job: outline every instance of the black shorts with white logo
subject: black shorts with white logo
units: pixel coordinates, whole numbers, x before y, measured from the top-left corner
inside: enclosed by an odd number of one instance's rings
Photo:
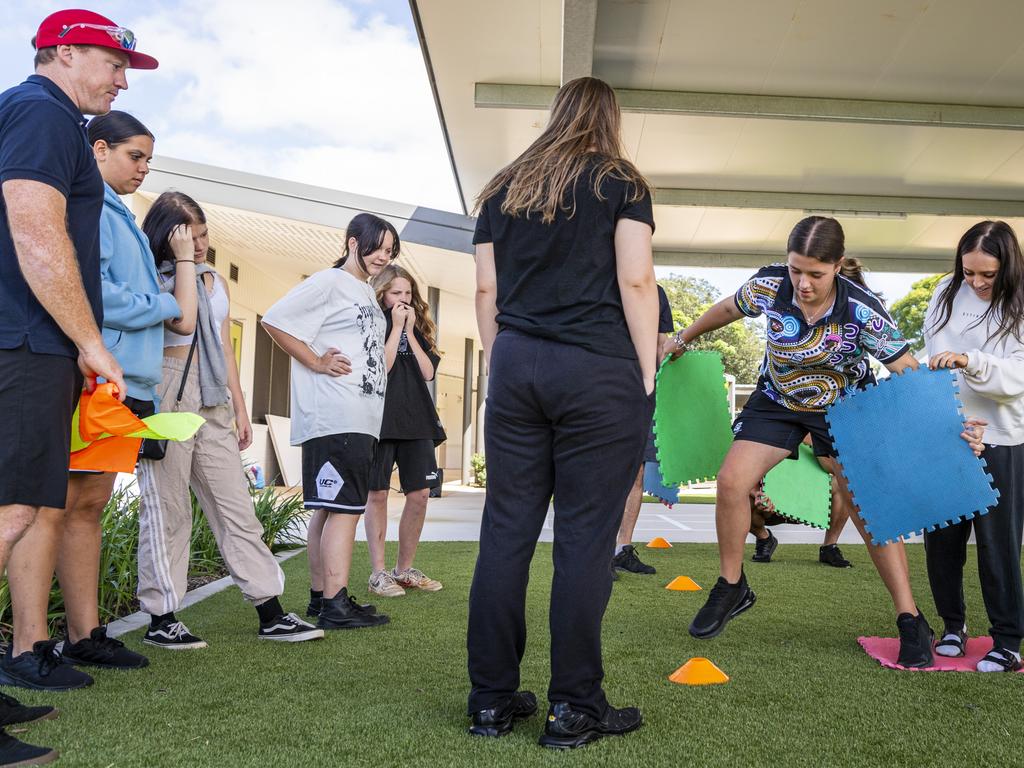
[[[836,453],[823,411],[795,411],[780,405],[759,390],[755,390],[733,424],[734,439],[748,441],[785,449],[791,452],[792,457],[796,458],[799,445],[806,435],[810,434],[815,457],[836,457]]]
[[[32,353],[26,343],[19,348],[0,350],[0,443],[0,505],[20,504],[35,507],[64,508],[66,503],[72,418],[83,384],[83,378],[75,359],[66,356]]]
[[[304,507],[308,509],[322,509],[329,512],[359,515],[365,511],[368,492],[370,470],[377,441],[374,437],[360,433],[344,433],[314,438],[301,444],[302,454],[303,489]]]
[[[371,472],[370,489],[374,491],[384,491],[390,489],[390,480],[395,464],[398,464],[400,485],[403,493],[438,487],[440,483],[440,477],[437,466],[433,439],[411,440],[382,440],[378,443]]]

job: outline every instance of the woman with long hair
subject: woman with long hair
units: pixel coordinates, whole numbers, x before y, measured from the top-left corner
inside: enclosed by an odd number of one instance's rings
[[[390,265],[370,280],[386,319],[385,365],[388,371],[387,389],[380,434],[370,475],[370,488],[364,520],[371,562],[369,592],[388,597],[404,595],[407,588],[431,592],[441,590],[443,585],[412,566],[424,522],[430,489],[440,484],[434,448],[446,439],[426,383],[434,379],[440,359],[435,343],[436,329],[413,275],[396,265]],[[389,572],[385,567],[385,543],[387,523],[387,502],[392,472],[396,464],[405,502],[399,526],[399,549],[395,568]]]
[[[70,471],[67,502],[63,510],[44,508],[14,550],[8,568],[14,615],[14,648],[7,675],[16,684],[34,683],[33,687],[77,687],[92,679],[70,665],[124,669],[144,668],[147,658],[126,648],[121,641],[108,637],[99,612],[98,585],[100,577],[101,517],[117,479],[114,472]],[[164,326],[188,333],[194,327],[196,308],[195,264],[191,263],[192,237],[187,223],[167,233],[167,246],[175,255],[175,273],[181,278],[173,294],[161,292],[150,244],[121,198],[138,190],[148,173],[154,149],[154,135],[134,116],[115,110],[89,121],[88,136],[105,186],[100,235],[104,343],[121,365],[127,390],[124,404],[142,419],[156,412]],[[55,563],[66,613],[66,636],[57,655],[52,653],[56,639],[36,649],[35,645],[47,641],[47,614]],[[34,657],[31,665],[18,664],[22,647]]]
[[[620,137],[620,114],[614,91],[603,81],[585,76],[565,84],[555,96],[546,130],[517,158],[497,174],[479,194],[476,232],[477,320],[490,375],[485,432],[488,478],[477,563],[470,596],[468,635],[471,733],[494,737],[510,733],[514,719],[536,711],[536,696],[518,689],[520,663],[526,643],[525,601],[530,562],[552,498],[554,506],[553,578],[550,607],[551,677],[547,695],[550,706],[540,744],[554,748],[575,748],[607,735],[628,733],[643,722],[638,708],[612,708],[602,688],[601,623],[611,590],[609,561],[627,496],[640,462],[652,411],[657,344],[658,308],[651,245],[654,224],[649,184],[623,153]]]
[[[265,330],[291,358],[291,444],[301,446],[304,507],[312,511],[307,530],[311,598],[307,614],[318,617],[318,627],[329,631],[384,625],[390,620],[371,605],[360,605],[347,589],[357,521],[366,509],[371,467],[381,427],[387,381],[384,334],[386,321],[368,281],[390,265],[400,254],[400,237],[391,223],[368,212],[354,216],[346,230],[343,254],[332,267],[309,276],[270,308],[262,319]]]
[[[981,672],[1013,671],[1021,668],[1020,648],[1024,631],[1024,590],[1021,573],[1021,544],[1024,533],[1024,280],[1024,259],[1017,237],[1009,225],[1001,221],[982,221],[970,228],[958,242],[953,271],[937,285],[925,317],[924,332],[930,367],[956,369],[963,410],[987,420],[985,462],[999,495],[998,504],[987,514],[924,534],[927,568],[936,609],[944,623],[943,635],[934,647],[937,654],[949,657],[964,656],[967,637],[963,583],[963,574],[970,532],[974,531],[982,595],[989,620],[993,649],[976,664]]]
[[[895,374],[918,367],[907,343],[880,300],[866,286],[859,264],[845,257],[845,237],[839,222],[830,217],[808,216],[797,223],[789,235],[786,263],[763,267],[733,295],[717,303],[676,336],[674,355],[682,354],[694,339],[744,317],[767,316],[767,347],[756,389],[733,424],[734,440],[717,475],[716,520],[720,558],[720,577],[689,627],[690,635],[703,640],[721,634],[727,621],[751,607],[756,599],[742,569],[745,538],[751,522],[749,494],[770,469],[795,453],[807,433],[819,463],[834,476],[836,495],[850,512],[895,606],[900,640],[899,665],[924,668],[932,663],[932,632],[924,616],[918,610],[911,591],[905,548],[902,541],[875,547],[852,500],[825,421],[824,410],[848,394],[875,381],[868,360],[871,355]],[[982,447],[970,425],[962,435],[979,454]]]
[[[226,281],[207,263],[209,236],[205,212],[190,196],[172,190],[159,195],[141,225],[150,240],[158,273],[164,276],[164,289],[177,290],[176,267],[181,260],[194,262],[198,310],[194,332],[186,335],[166,329],[163,341],[163,368],[159,394],[163,409],[197,412],[206,422],[189,441],[167,443],[164,457],[140,459],[138,473],[140,492],[139,578],[138,595],[142,609],[152,617],[143,642],[169,651],[205,648],[206,642],[194,634],[175,615],[186,592],[192,524],[191,488],[206,518],[232,578],[258,614],[258,639],[287,642],[321,639],[324,634],[292,613],[286,613],[278,600],[284,589],[284,574],[262,538],[263,528],[256,517],[240,454],[252,441],[252,433],[230,340],[229,295]],[[168,234],[184,224],[192,229],[192,252],[183,260],[168,246]]]

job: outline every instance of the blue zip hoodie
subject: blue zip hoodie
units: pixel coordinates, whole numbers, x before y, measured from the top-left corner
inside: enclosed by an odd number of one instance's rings
[[[101,267],[103,314],[102,340],[123,368],[128,396],[142,400],[154,401],[162,373],[163,337],[163,321],[181,316],[181,311],[173,295],[160,292],[155,263],[147,238],[137,225],[132,214],[111,187],[105,184],[105,195],[100,224]]]

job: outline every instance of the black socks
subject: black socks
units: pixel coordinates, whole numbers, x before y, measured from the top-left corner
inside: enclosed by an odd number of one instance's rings
[[[280,616],[284,615],[284,611],[277,597],[273,597],[268,600],[256,606],[255,606],[261,623],[265,624]]]

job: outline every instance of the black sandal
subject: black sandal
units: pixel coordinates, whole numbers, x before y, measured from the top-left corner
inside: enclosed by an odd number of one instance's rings
[[[959,658],[965,656],[965,646],[967,638],[966,627],[956,632],[945,632],[940,639],[935,644],[935,652],[940,656],[948,658]],[[947,647],[955,649],[956,653],[948,653],[940,651],[940,647]]]
[[[1006,650],[1001,648],[994,648],[979,661],[979,665],[983,662],[989,662],[998,665],[1002,669],[998,671],[1013,672],[1022,669],[1024,666],[1018,657]]]

